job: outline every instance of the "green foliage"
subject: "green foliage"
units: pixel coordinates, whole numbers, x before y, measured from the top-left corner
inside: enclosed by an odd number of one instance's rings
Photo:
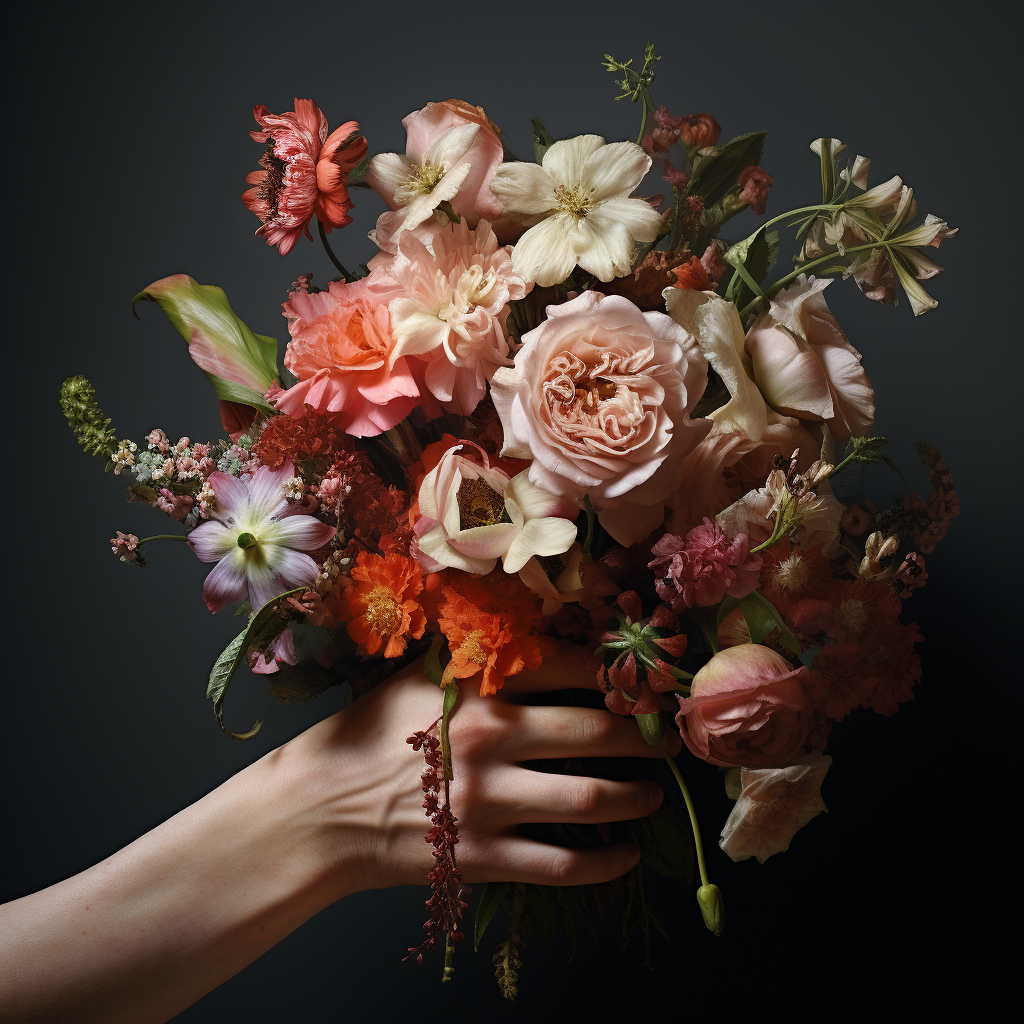
[[[509,895],[513,883],[505,882],[499,883],[485,883],[477,908],[474,925],[474,950],[478,951],[483,937],[490,922],[499,909],[503,900]]]
[[[691,827],[666,800],[654,813],[640,820],[635,830],[637,844],[641,851],[642,861],[663,876],[677,879],[692,880],[695,861],[694,841]]]
[[[74,376],[65,380],[61,387],[60,404],[69,426],[75,434],[79,443],[88,454],[109,458],[116,449],[116,433],[109,417],[105,417],[94,397],[94,390],[87,378],[83,376]]]
[[[535,160],[537,164],[541,164],[545,153],[555,141],[543,123],[539,118],[532,118],[533,136]]]
[[[450,717],[458,698],[459,691],[457,679],[451,678],[445,687],[444,694],[442,718],[439,731],[443,765],[444,776],[449,781],[453,779],[453,773],[449,735]]]
[[[767,132],[760,131],[744,134],[731,140],[707,156],[697,155],[694,160],[692,174],[684,195],[703,197],[705,208],[715,204],[737,185],[740,172],[747,167],[760,163]]]
[[[206,696],[213,701],[215,714],[219,725],[223,732],[232,739],[245,740],[253,738],[260,730],[263,722],[257,721],[251,729],[243,733],[234,733],[225,726],[223,715],[223,705],[226,692],[234,674],[251,647],[264,651],[286,627],[286,620],[277,614],[276,607],[281,598],[300,593],[308,588],[300,587],[286,592],[272,599],[250,618],[246,628],[234,638],[217,659],[210,673]]]
[[[834,476],[849,466],[851,462],[874,463],[883,463],[903,479],[903,475],[893,460],[881,450],[890,443],[886,437],[855,437],[850,439],[844,452],[844,457],[836,466],[832,474]]]
[[[761,643],[774,629],[778,629],[780,643],[793,654],[800,655],[802,648],[785,623],[784,619],[771,602],[766,599],[759,591],[755,591],[739,601],[752,643]]]
[[[777,231],[759,231],[754,236],[734,245],[724,254],[723,259],[733,267],[735,272],[728,280],[725,295],[741,309],[753,299],[756,294],[763,294],[760,286],[776,263],[779,250],[779,236]],[[759,286],[756,292],[749,282],[748,277]],[[741,266],[744,273],[738,272]]]

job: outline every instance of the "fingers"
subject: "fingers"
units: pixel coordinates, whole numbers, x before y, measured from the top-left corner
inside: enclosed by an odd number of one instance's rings
[[[537,671],[524,671],[508,678],[502,689],[512,693],[539,692],[575,688],[597,689],[596,667],[591,668],[591,660],[583,648],[574,644],[563,644],[556,653],[547,657]]]
[[[638,819],[652,813],[661,805],[664,795],[659,785],[649,780],[623,781],[537,772],[513,766],[497,777],[500,785],[490,797],[491,805],[508,824],[545,823],[597,824]]]
[[[518,706],[501,750],[515,761],[556,758],[607,757],[631,757],[662,758],[661,751],[644,740],[637,725],[630,716],[617,715],[604,710],[583,708]],[[665,744],[671,753],[677,753],[682,741],[674,730],[666,730]]]
[[[489,850],[487,860],[472,872],[478,881],[509,881],[545,885],[568,886],[596,884],[613,880],[628,872],[640,859],[640,850],[630,842],[599,849],[571,849],[556,846],[518,836],[507,836],[497,838]]]

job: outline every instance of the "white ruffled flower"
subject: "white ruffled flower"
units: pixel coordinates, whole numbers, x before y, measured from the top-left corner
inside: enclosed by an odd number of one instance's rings
[[[540,221],[526,231],[512,250],[515,273],[544,287],[562,282],[577,265],[606,283],[631,271],[636,242],[647,243],[656,240],[662,218],[645,200],[629,198],[651,166],[651,159],[637,144],[626,142],[608,144],[598,135],[585,135],[551,144],[540,165],[522,162],[507,162],[499,165],[490,187],[503,204],[506,213]]]
[[[382,215],[376,227],[382,242],[395,239],[404,231],[417,227],[432,216],[441,203],[452,201],[471,171],[471,162],[462,160],[472,146],[480,129],[477,124],[465,124],[449,129],[423,154],[408,149],[404,156],[396,153],[380,154],[371,159],[365,180],[396,209]]]

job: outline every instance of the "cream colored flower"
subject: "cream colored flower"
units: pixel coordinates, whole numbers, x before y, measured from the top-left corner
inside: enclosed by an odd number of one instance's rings
[[[471,148],[480,130],[479,125],[467,124],[448,129],[423,155],[410,149],[404,156],[394,153],[379,154],[372,159],[367,171],[366,180],[394,209],[382,215],[376,229],[382,236],[379,244],[396,239],[402,232],[417,227],[433,215],[439,204],[453,200],[472,169],[471,163],[463,159]]]
[[[637,144],[626,142],[608,144],[598,135],[585,135],[551,144],[540,165],[522,162],[505,162],[498,167],[490,187],[503,204],[505,213],[537,221],[520,239],[513,250],[513,264],[517,274],[544,287],[562,282],[577,265],[605,283],[630,272],[636,244],[655,241],[662,217],[645,200],[629,198],[651,166],[651,160]]]

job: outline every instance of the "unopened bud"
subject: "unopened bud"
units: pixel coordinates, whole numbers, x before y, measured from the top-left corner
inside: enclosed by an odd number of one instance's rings
[[[697,892],[697,898],[706,926],[716,937],[722,933],[724,927],[723,910],[723,902],[720,890],[715,884],[701,885]]]

